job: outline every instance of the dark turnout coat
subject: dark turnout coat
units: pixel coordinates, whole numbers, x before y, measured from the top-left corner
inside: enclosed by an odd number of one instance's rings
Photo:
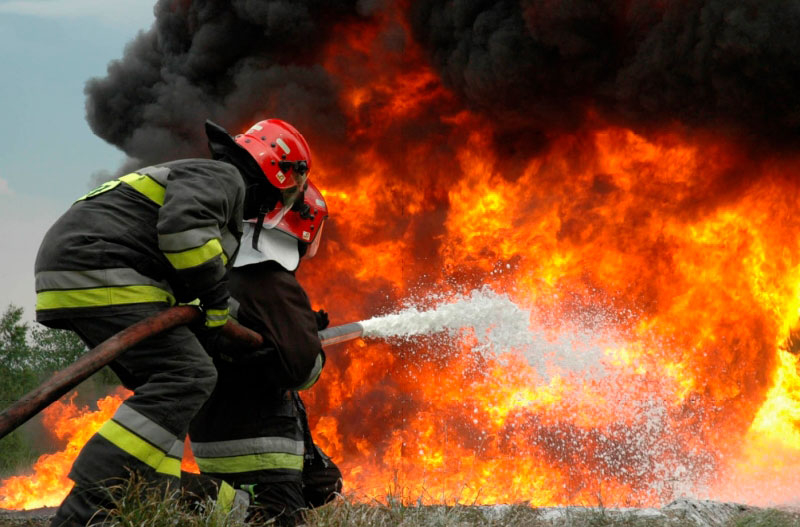
[[[41,245],[35,264],[37,302],[36,319],[46,325],[59,326],[58,321],[78,317],[104,316],[122,312],[150,311],[156,305],[168,305],[197,298],[207,307],[226,306],[228,295],[225,279],[227,263],[234,258],[241,236],[241,225],[245,186],[239,171],[229,163],[200,159],[187,159],[151,166],[106,183],[79,199],[48,231]]]
[[[269,261],[231,269],[229,285],[234,306],[230,312],[240,323],[262,333],[266,344],[258,352],[248,353],[222,337],[202,341],[214,358],[218,371],[217,387],[192,422],[189,433],[194,454],[201,472],[223,478],[236,485],[251,484],[267,481],[300,481],[305,450],[304,433],[291,391],[310,387],[319,377],[324,360],[315,317],[306,294],[293,274],[274,262]]]
[[[47,232],[36,259],[37,320],[51,326],[74,330],[90,348],[138,321],[177,302],[199,298],[206,311],[206,326],[213,327],[226,323],[228,310],[227,266],[239,249],[245,183],[236,167],[221,161],[189,159],[148,167],[106,183],[79,199]],[[52,526],[86,525],[90,519],[102,521],[110,490],[104,488],[135,472],[154,485],[174,485],[180,475],[180,465],[188,424],[213,390],[218,375],[211,359],[190,329],[182,325],[146,339],[115,359],[111,365],[126,387],[135,391],[86,443],[69,473],[76,485],[58,509]]]

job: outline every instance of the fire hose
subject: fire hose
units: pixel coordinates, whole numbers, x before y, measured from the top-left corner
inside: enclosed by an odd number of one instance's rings
[[[90,350],[68,367],[55,373],[37,388],[29,392],[0,414],[0,440],[103,367],[110,363],[128,349],[145,339],[180,325],[190,324],[202,318],[202,312],[193,306],[175,306],[145,319],[116,334]],[[358,322],[333,327],[320,331],[319,335],[323,347],[358,338],[363,334],[363,327]],[[257,348],[264,343],[260,334],[229,320],[221,330],[226,337],[246,347]]]

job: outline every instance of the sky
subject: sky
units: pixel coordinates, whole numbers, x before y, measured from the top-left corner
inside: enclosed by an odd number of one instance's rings
[[[103,171],[114,172],[126,158],[123,153],[94,135],[86,122],[84,86],[88,78],[104,76],[109,62],[121,58],[125,45],[140,31],[148,29],[153,21],[153,3],[146,0],[0,0],[0,171],[0,311],[13,304],[24,308],[26,320],[33,320],[35,300],[33,267],[38,246],[47,229],[74,201],[88,190],[94,174]]]

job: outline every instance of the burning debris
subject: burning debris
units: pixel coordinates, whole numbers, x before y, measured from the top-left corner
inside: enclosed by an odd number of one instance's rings
[[[87,84],[87,113],[94,132],[143,163],[205,152],[201,122],[209,117],[234,130],[266,115],[289,119],[305,131],[318,154],[312,176],[335,211],[319,261],[299,274],[312,299],[341,322],[394,311],[409,297],[436,291],[455,297],[485,286],[530,310],[527,322],[538,331],[535,360],[523,353],[478,354],[471,336],[394,342],[359,341],[333,354],[308,406],[316,439],[342,469],[347,490],[379,497],[395,484],[405,496],[429,502],[528,503],[535,505],[596,504],[635,506],[662,505],[683,494],[763,505],[797,499],[800,439],[796,424],[799,381],[794,341],[800,314],[797,154],[786,148],[798,138],[797,8],[794,4],[720,1],[556,2],[467,1],[329,2],[165,0],[157,2],[155,26],[138,36],[104,77]]]

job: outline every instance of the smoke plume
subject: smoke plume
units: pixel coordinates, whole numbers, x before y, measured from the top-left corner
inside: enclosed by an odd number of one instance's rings
[[[581,127],[589,114],[643,130],[674,124],[784,142],[795,140],[800,129],[800,1],[762,3],[756,0],[558,0],[420,0],[408,2],[289,0],[161,0],[155,5],[156,23],[129,43],[122,58],[109,64],[107,77],[92,79],[86,87],[88,120],[96,134],[144,163],[206,153],[201,123],[208,117],[234,129],[261,117],[281,117],[325,144],[345,139],[348,124],[341,109],[338,81],[319,64],[324,45],[339,36],[341,24],[359,20],[366,28],[382,12],[402,9],[416,42],[441,76],[442,83],[457,94],[468,108],[488,116],[496,125],[497,144],[531,149],[551,135]]]
[[[320,47],[329,39],[333,21],[356,15],[356,1],[288,0],[234,0],[160,0],[154,8],[156,19],[152,28],[139,34],[126,48],[123,58],[110,63],[106,77],[93,79],[86,85],[88,121],[96,134],[143,162],[156,162],[178,157],[206,155],[202,123],[208,118],[234,129],[259,118],[278,117],[288,120],[304,131],[323,129],[333,136],[343,133],[343,119],[338,110],[336,82],[314,61]]]
[[[423,43],[446,84],[461,94],[471,107],[491,114],[502,126],[513,130],[572,129],[592,110],[634,126],[655,126],[676,122],[686,126],[731,130],[749,135],[793,139],[800,130],[800,79],[800,1],[763,3],[755,0],[623,1],[616,0],[518,1],[434,0],[414,3],[410,12],[416,38]]]

